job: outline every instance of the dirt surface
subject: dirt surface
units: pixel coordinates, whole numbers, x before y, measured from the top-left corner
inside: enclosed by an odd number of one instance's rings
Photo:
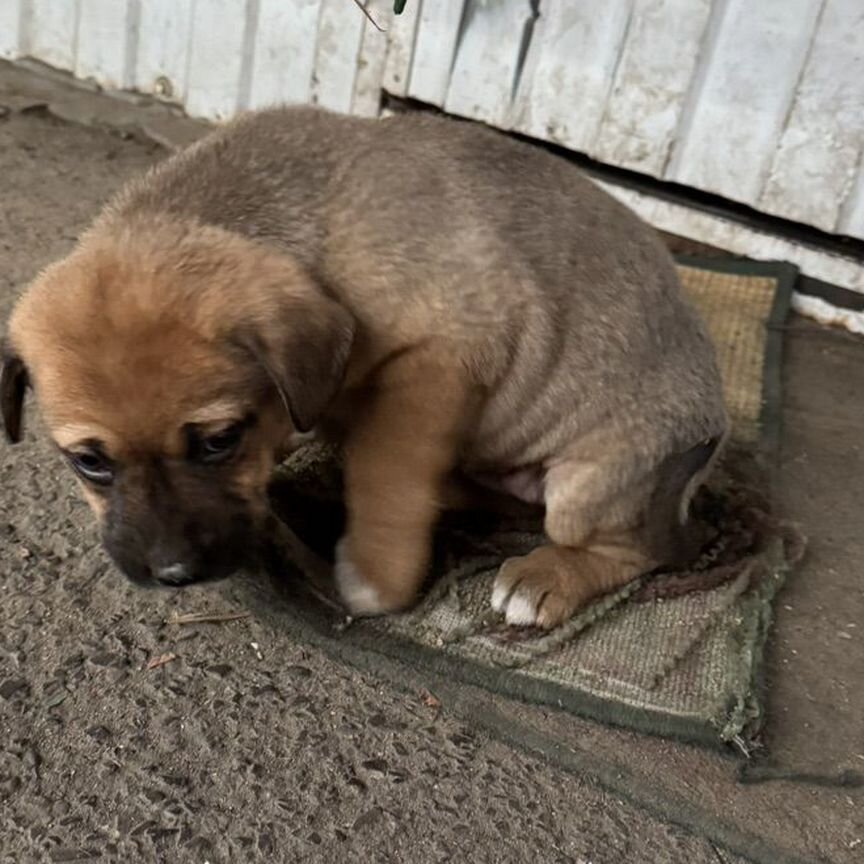
[[[0,861],[9,862],[93,860],[191,862],[334,860],[399,861],[529,861],[542,850],[544,861],[717,862],[710,843],[663,824],[590,784],[496,742],[464,719],[342,665],[280,632],[277,616],[256,615],[236,622],[173,626],[163,622],[173,612],[244,611],[252,594],[242,581],[177,593],[145,592],[131,586],[107,564],[71,478],[30,413],[25,443],[0,451],[0,782]],[[122,181],[162,154],[153,146],[58,122],[37,112],[0,120],[0,319],[5,320],[15,293],[46,263],[64,253],[107,195]],[[147,661],[169,653],[177,656],[161,667],[146,670]]]
[[[0,861],[211,861],[553,861],[601,864],[738,862],[722,843],[763,862],[768,848],[793,850],[786,860],[848,862],[864,859],[861,790],[782,781],[747,787],[736,784],[730,758],[606,728],[396,669],[378,676],[336,661],[312,645],[297,643],[280,625],[278,602],[265,583],[249,575],[215,586],[168,593],[135,589],[112,569],[99,548],[86,508],[31,411],[25,442],[0,456]],[[782,766],[830,778],[844,768],[864,769],[864,650],[864,588],[858,574],[864,550],[861,532],[863,345],[845,336],[796,323],[788,340],[786,431],[780,489],[791,515],[804,521],[813,552],[780,600],[779,632],[770,653],[771,748]],[[16,292],[45,264],[65,252],[104,198],[123,180],[163,155],[154,146],[101,131],[60,123],[41,112],[9,112],[0,119],[0,321],[4,321]],[[249,617],[227,623],[165,624],[173,612],[251,612]],[[422,686],[432,691],[442,704],[420,696]],[[154,657],[168,662],[147,670]]]

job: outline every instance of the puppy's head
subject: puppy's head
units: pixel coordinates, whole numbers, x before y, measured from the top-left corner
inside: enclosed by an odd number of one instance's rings
[[[290,257],[218,229],[171,224],[104,228],[91,233],[70,257],[46,270],[20,300],[13,313],[3,351],[0,402],[7,438],[19,441],[25,389],[32,386],[51,437],[75,473],[100,524],[104,546],[122,570],[135,582],[177,585],[226,575],[242,563],[254,532],[267,514],[266,488],[277,452],[289,434],[310,429],[341,385],[353,338],[352,316],[325,295]]]

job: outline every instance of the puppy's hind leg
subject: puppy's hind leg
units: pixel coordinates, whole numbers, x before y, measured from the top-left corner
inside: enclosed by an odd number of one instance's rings
[[[686,509],[695,484],[705,476],[720,441],[713,439],[667,458],[660,466],[628,482],[621,491],[612,493],[606,480],[627,473],[618,466],[561,463],[547,474],[547,499],[546,532],[552,543],[521,557],[506,560],[496,577],[492,597],[493,608],[504,613],[509,624],[550,628],[559,625],[592,600],[661,565],[676,563],[693,553],[686,522]]]

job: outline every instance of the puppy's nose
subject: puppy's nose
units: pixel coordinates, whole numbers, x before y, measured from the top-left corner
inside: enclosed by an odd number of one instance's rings
[[[159,582],[166,585],[181,585],[189,581],[189,568],[183,563],[176,562],[171,564],[157,567],[154,570],[155,579]]]

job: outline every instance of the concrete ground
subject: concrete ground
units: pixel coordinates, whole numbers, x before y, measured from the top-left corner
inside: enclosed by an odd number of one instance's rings
[[[484,692],[385,663],[374,675],[342,664],[313,646],[292,642],[264,588],[242,579],[178,594],[135,590],[107,564],[71,479],[31,413],[25,443],[0,450],[0,861],[256,862],[261,861],[563,862],[720,864],[743,861],[864,861],[864,793],[850,772],[864,772],[864,581],[864,537],[860,491],[864,486],[864,341],[793,318],[786,333],[784,415],[779,494],[786,515],[801,522],[812,544],[807,559],[780,596],[768,658],[768,763],[742,783],[733,757],[597,725],[554,711],[508,702]],[[59,121],[55,114],[82,119],[81,108],[49,112],[54,87],[0,65],[0,145],[0,321],[5,321],[16,291],[71,244],[108,194],[127,178],[165,155],[161,148],[141,138]],[[164,623],[170,613],[247,608],[254,614],[240,621],[179,626]],[[148,660],[169,653],[177,656],[160,668],[144,669]],[[435,693],[440,706],[420,697],[424,688]]]

